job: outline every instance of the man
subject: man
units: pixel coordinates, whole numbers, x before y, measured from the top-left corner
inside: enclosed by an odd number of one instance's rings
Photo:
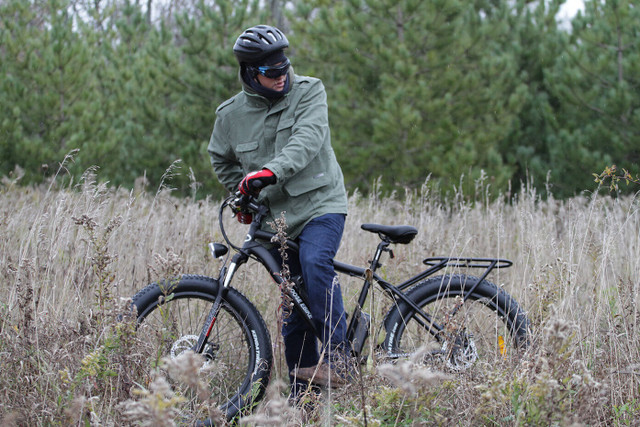
[[[345,383],[345,377],[337,373],[338,361],[346,361],[349,350],[346,338],[346,321],[342,296],[333,266],[333,259],[339,247],[347,212],[347,199],[342,172],[331,145],[326,94],[322,82],[316,78],[296,76],[284,51],[290,44],[285,35],[276,27],[260,25],[248,29],[239,36],[233,49],[240,66],[239,73],[243,91],[218,106],[216,120],[208,148],[214,170],[221,183],[230,191],[238,189],[245,194],[259,194],[260,200],[269,207],[271,220],[284,212],[287,226],[286,235],[297,242],[300,248],[299,259],[289,259],[291,275],[302,274],[309,299],[310,310],[317,323],[316,329],[321,332],[322,348],[319,352],[317,341],[309,327],[295,312],[286,317],[282,331],[293,394],[297,394],[309,380],[317,384],[337,386]],[[331,356],[320,360],[321,353]],[[257,183],[265,188],[254,188]]]

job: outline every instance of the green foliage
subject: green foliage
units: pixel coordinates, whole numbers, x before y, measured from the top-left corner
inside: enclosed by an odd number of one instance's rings
[[[513,118],[507,107],[511,101],[507,82],[515,80],[514,64],[509,55],[495,48],[491,40],[508,31],[498,15],[482,21],[478,12],[462,2],[452,1],[425,2],[419,1],[357,0],[329,5],[317,2],[318,18],[298,22],[294,28],[297,36],[308,42],[295,41],[305,47],[298,54],[309,73],[321,76],[328,87],[333,138],[350,184],[368,190],[377,176],[384,175],[383,187],[388,190],[397,184],[415,187],[421,184],[429,174],[447,184],[456,183],[462,173],[478,178],[482,169],[489,169],[497,185],[504,186],[511,175],[509,169],[503,162],[496,142],[503,138],[506,126]],[[310,44],[315,39],[323,43]]]
[[[604,185],[608,182],[610,192],[618,191],[620,190],[619,185],[620,181],[625,182],[628,186],[631,182],[640,186],[640,176],[638,175],[634,178],[629,171],[623,168],[621,173],[617,171],[617,165],[606,166],[601,174],[592,174],[595,178],[594,181],[600,185]]]
[[[639,34],[640,10],[627,0],[602,2],[589,0],[585,2],[585,14],[580,14],[573,20],[570,44],[552,70],[554,91],[561,100],[557,115],[563,119],[562,127],[549,150],[552,179],[563,188],[575,191],[585,182],[577,178],[584,175],[582,171],[601,171],[609,164],[625,164],[633,175],[640,172],[640,146],[637,141],[640,136],[640,99],[638,95],[640,68],[640,49]]]
[[[75,121],[86,118],[91,106],[93,76],[91,66],[90,50],[80,34],[73,30],[73,20],[66,9],[64,1],[51,0],[45,4],[16,1],[9,1],[0,5],[2,20],[0,35],[0,66],[3,77],[0,81],[0,109],[4,112],[0,126],[0,165],[2,173],[6,174],[18,164],[25,170],[25,181],[38,182],[49,165],[62,158],[61,153],[68,151],[89,135],[90,128],[85,128]]]
[[[198,6],[198,13],[194,15],[184,13],[177,16],[175,29],[162,25],[161,36],[154,39],[148,53],[154,59],[158,73],[163,79],[162,87],[156,88],[160,102],[151,101],[149,108],[160,121],[156,138],[167,141],[167,162],[180,157],[184,163],[183,173],[176,181],[182,190],[193,188],[187,169],[203,187],[203,193],[223,194],[223,190],[214,177],[206,149],[215,118],[214,112],[217,105],[241,90],[237,75],[237,63],[232,52],[232,47],[238,34],[251,24],[249,20],[257,6],[246,0],[240,2],[218,1],[216,8],[208,8],[201,2]]]
[[[633,399],[623,404],[614,406],[613,408],[614,418],[616,425],[621,425],[630,426],[640,418],[640,401],[637,399]]]
[[[371,192],[378,177],[383,191],[420,187],[430,175],[430,183],[447,189],[459,184],[462,174],[468,186],[485,175],[500,192],[523,181],[546,184],[557,197],[566,197],[594,186],[591,173],[611,164],[625,164],[630,174],[640,173],[638,139],[640,126],[638,25],[640,11],[628,0],[605,2],[586,0],[586,9],[573,20],[571,30],[560,29],[555,19],[563,0],[532,2],[383,0],[295,1],[220,0],[183,2],[162,13],[146,10],[156,2],[43,0],[4,0],[0,4],[0,175],[22,175],[21,183],[38,183],[55,173],[64,154],[79,148],[74,163],[65,166],[75,177],[96,164],[101,176],[118,186],[133,187],[137,181],[156,188],[163,184],[164,172],[180,158],[181,169],[168,185],[192,197],[221,196],[224,192],[213,174],[206,151],[217,105],[240,90],[232,47],[238,33],[255,23],[272,23],[286,30],[292,43],[289,54],[297,72],[322,78],[327,89],[334,146],[345,173],[348,188]]]
[[[439,411],[445,412],[438,405],[437,399],[441,390],[435,387],[429,390],[424,390],[420,393],[408,396],[396,388],[382,387],[373,394],[372,398],[376,405],[372,408],[371,415],[374,419],[381,421],[381,425],[404,425],[409,426],[419,424],[437,424],[438,421],[442,422],[442,416]]]
[[[558,11],[560,1],[548,3],[540,1],[534,9],[523,2],[519,2],[514,13],[506,13],[503,18],[509,22],[510,34],[504,34],[505,40],[509,40],[507,45],[500,43],[496,47],[501,49],[506,47],[511,53],[516,64],[516,78],[512,85],[512,107],[519,111],[507,131],[507,135],[500,143],[500,150],[506,162],[514,167],[512,178],[515,182],[525,182],[532,180],[538,184],[545,183],[547,172],[551,169],[549,148],[557,138],[559,127],[557,113],[557,105],[561,102],[554,94],[551,88],[553,81],[549,76],[549,70],[566,47],[568,34],[559,30],[555,18]]]

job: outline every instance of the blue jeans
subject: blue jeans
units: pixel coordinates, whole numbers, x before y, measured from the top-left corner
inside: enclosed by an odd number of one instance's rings
[[[316,329],[321,335],[322,350],[326,350],[325,355],[334,352],[344,353],[348,351],[346,336],[347,325],[341,289],[333,265],[333,259],[337,253],[344,229],[345,214],[327,214],[309,221],[296,240],[299,246],[299,257],[290,256],[288,261],[291,276],[302,275],[304,282],[304,289],[308,297],[309,309],[314,319]],[[284,320],[282,331],[285,347],[285,355],[289,371],[297,367],[308,367],[318,364],[320,355],[316,338],[312,330],[295,309]],[[278,252],[276,247],[272,252]],[[276,258],[280,260],[279,253]]]

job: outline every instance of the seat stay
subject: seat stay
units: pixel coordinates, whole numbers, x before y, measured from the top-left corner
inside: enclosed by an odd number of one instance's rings
[[[422,261],[425,265],[442,268],[448,267],[459,268],[483,268],[485,269],[468,291],[464,291],[463,300],[467,301],[470,296],[477,287],[489,274],[494,269],[508,268],[513,265],[512,261],[506,259],[490,258],[464,258],[442,257],[430,257]]]
[[[407,297],[403,290],[420,281],[442,268],[431,268],[420,273],[397,286],[386,281],[373,271],[334,260],[334,267],[336,271],[350,276],[363,278],[365,282],[362,286],[358,300],[358,306],[355,308],[354,313],[361,309],[364,301],[366,298],[371,284],[376,283],[396,304],[402,301],[408,305],[413,309],[416,322],[436,338],[437,342],[441,340],[441,335],[442,327],[433,321],[430,315],[422,310],[417,304]]]

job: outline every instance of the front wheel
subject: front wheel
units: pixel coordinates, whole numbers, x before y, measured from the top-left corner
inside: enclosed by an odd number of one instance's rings
[[[428,279],[418,284],[405,295],[426,313],[426,318],[417,314],[409,304],[401,301],[391,309],[385,318],[386,337],[384,343],[384,354],[392,358],[410,356],[420,350],[422,360],[427,361],[443,362],[450,369],[457,371],[467,370],[478,363],[487,363],[494,365],[512,357],[528,343],[528,321],[524,312],[510,295],[490,282],[483,279],[469,296],[469,291],[479,278],[463,275],[445,275]]]
[[[242,410],[251,406],[262,398],[269,379],[272,362],[272,353],[270,337],[263,319],[255,307],[237,290],[229,288],[203,352],[204,364],[195,375],[206,378],[204,382],[208,391],[205,400],[217,402],[219,407],[229,420],[236,417]],[[151,379],[151,371],[160,366],[164,357],[175,358],[195,345],[217,294],[219,282],[209,277],[185,275],[172,280],[149,285],[133,297],[133,303],[137,309],[138,335],[143,340],[142,365],[148,374],[141,380],[148,383]],[[187,418],[198,419],[200,410],[206,416],[206,404],[202,403],[203,396],[185,387],[178,392],[191,404],[187,411],[196,413],[182,414]]]

